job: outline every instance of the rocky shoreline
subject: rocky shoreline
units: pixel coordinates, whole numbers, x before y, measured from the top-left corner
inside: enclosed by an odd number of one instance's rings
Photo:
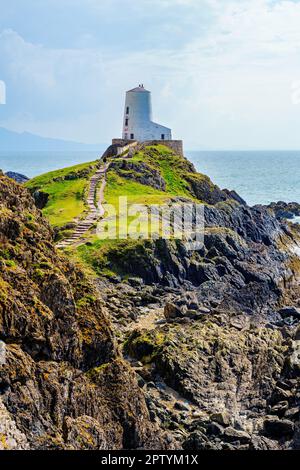
[[[0,264],[0,339],[6,350],[6,361],[0,368],[0,447],[7,449],[112,449],[259,450],[300,449],[300,261],[297,250],[300,246],[300,230],[274,213],[274,208],[248,207],[235,193],[220,190],[206,178],[194,173],[185,179],[194,196],[200,197],[205,206],[205,231],[203,248],[189,252],[183,240],[143,240],[108,255],[108,268],[119,267],[120,274],[105,273],[91,279],[83,269],[55,249],[53,242],[54,235],[28,191],[0,174],[0,233],[1,239]],[[145,176],[148,184],[168,185],[161,173],[147,162],[139,169],[139,182]],[[123,171],[127,163],[111,164],[111,171]],[[182,169],[194,172],[186,161],[182,160]],[[158,153],[147,150],[151,158]]]

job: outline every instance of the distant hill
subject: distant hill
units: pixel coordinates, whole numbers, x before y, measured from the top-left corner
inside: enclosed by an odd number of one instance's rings
[[[58,139],[46,138],[26,132],[22,133],[13,132],[0,127],[0,151],[82,151],[80,150],[88,151],[101,150],[107,147],[107,144],[86,144]]]

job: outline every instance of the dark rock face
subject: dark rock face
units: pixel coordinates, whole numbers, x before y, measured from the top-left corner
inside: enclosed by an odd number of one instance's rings
[[[218,188],[218,186],[212,184],[209,178],[199,174],[195,173],[196,174],[190,174],[186,176],[186,179],[191,186],[191,191],[194,196],[201,201],[207,202],[209,204],[216,204],[217,202],[224,201],[228,198],[227,194]]]
[[[118,262],[124,272],[143,278],[145,285],[135,286],[135,302],[131,293],[124,297],[120,285],[114,293],[114,299],[120,295],[120,306],[113,309],[114,323],[124,326],[125,354],[143,365],[135,368],[141,378],[140,385],[145,392],[152,419],[164,429],[169,429],[183,448],[189,450],[251,449],[266,450],[299,448],[299,396],[300,382],[299,313],[300,297],[299,278],[300,262],[289,248],[298,238],[298,234],[277,219],[269,208],[261,207],[250,208],[236,195],[227,191],[209,188],[201,194],[206,201],[210,198],[211,204],[204,207],[205,230],[203,247],[191,252],[183,240],[161,240],[140,242],[126,258],[119,254]],[[150,328],[144,318],[146,309],[160,314]],[[131,321],[136,330],[128,332],[125,326]],[[176,393],[176,402],[172,402],[172,393]],[[147,289],[148,301],[143,295]]]
[[[6,347],[6,361],[0,368],[0,421],[11,422],[7,433],[18,448],[78,449],[113,448],[183,448],[187,450],[271,450],[300,448],[299,398],[300,382],[300,289],[299,285],[300,261],[292,251],[300,233],[280,221],[268,207],[250,208],[234,193],[216,187],[202,175],[196,176],[190,163],[183,161],[183,173],[192,174],[190,184],[195,196],[206,201],[204,245],[193,251],[183,240],[149,240],[120,244],[107,255],[107,268],[119,267],[115,275],[106,274],[97,280],[97,289],[78,268],[57,255],[52,246],[52,233],[26,192],[1,176],[0,261],[0,339]],[[131,174],[132,179],[143,177],[148,168],[142,167],[142,176],[133,168],[116,161],[116,172]],[[160,175],[155,171],[148,175],[147,181],[162,189]],[[112,333],[111,321],[118,331],[118,339],[126,361],[122,357]]]
[[[272,203],[268,206],[267,207],[274,212],[275,216],[280,220],[285,219],[293,219],[295,215],[296,216],[300,216],[300,204],[295,202],[287,203],[282,201],[278,201],[280,202]]]
[[[52,232],[27,191],[6,177],[0,176],[0,235],[1,239],[0,258],[0,338],[1,342],[0,383],[0,423],[1,433],[0,448],[63,449],[114,449],[143,447],[148,448],[164,448],[166,442],[155,425],[151,423],[143,394],[139,387],[134,373],[122,359],[117,347],[101,300],[93,285],[79,269],[57,254],[52,244]]]
[[[33,197],[35,201],[36,207],[41,210],[46,206],[49,199],[49,194],[46,193],[42,191],[36,191],[33,193]]]
[[[12,179],[21,184],[25,183],[25,182],[29,181],[29,178],[27,176],[17,173],[9,171],[5,173],[6,176]]]

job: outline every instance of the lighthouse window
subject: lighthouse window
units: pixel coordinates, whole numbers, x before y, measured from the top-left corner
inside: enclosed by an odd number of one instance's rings
[[[126,113],[128,116],[129,112],[129,107],[127,107],[126,109]]]
[[[128,121],[129,121],[127,117],[125,121],[125,126],[128,126]]]
[[[134,138],[134,134],[130,134],[130,139],[133,140]]]
[[[162,140],[165,140],[165,134],[162,134],[161,137]]]

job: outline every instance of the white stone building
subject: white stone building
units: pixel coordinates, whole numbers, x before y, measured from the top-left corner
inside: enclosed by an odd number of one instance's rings
[[[124,116],[123,131],[122,139],[127,140],[135,140],[141,142],[163,140],[172,140],[172,134],[171,129],[156,123],[152,121],[152,112],[151,93],[145,89],[143,85],[139,85],[137,88],[127,91],[126,96]]]

